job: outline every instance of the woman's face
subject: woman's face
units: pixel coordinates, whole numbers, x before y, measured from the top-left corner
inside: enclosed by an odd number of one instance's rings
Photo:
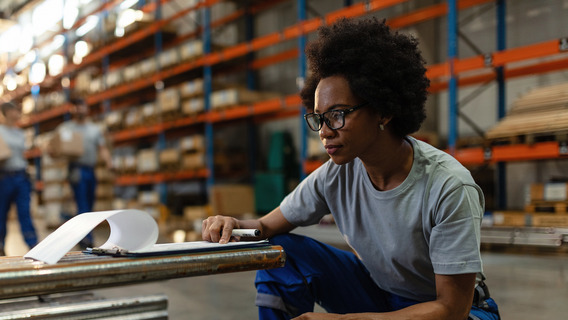
[[[372,111],[370,105],[367,105],[345,115],[344,126],[339,129],[331,129],[325,122],[319,132],[320,138],[327,152],[330,156],[333,162],[337,164],[344,164],[349,162],[358,157],[364,156],[374,149],[373,146],[378,142],[380,116]],[[315,101],[314,112],[321,114],[331,110],[345,110],[364,103],[356,98],[352,92],[346,79],[341,76],[331,76],[320,80],[315,92]]]

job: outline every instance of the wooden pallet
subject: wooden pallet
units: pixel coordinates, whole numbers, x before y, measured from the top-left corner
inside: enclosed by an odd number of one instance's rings
[[[564,214],[568,213],[568,201],[532,201],[531,203],[525,206],[525,211],[531,213],[538,213],[547,212],[551,213]]]
[[[508,143],[531,143],[550,140],[561,141],[568,141],[568,83],[558,85],[535,89],[514,102],[513,106],[506,116],[497,125],[486,132],[486,138],[490,141],[497,143],[507,142]]]

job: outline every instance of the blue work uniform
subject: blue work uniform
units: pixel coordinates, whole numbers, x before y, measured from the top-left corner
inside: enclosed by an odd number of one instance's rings
[[[30,213],[30,200],[31,184],[26,171],[27,162],[24,157],[25,145],[25,138],[23,130],[19,128],[0,125],[0,136],[11,151],[10,157],[0,162],[0,249],[4,249],[7,226],[8,213],[12,202],[16,204],[18,218],[23,238],[30,249],[38,243],[36,231],[33,224]]]
[[[97,182],[95,172],[95,168],[98,157],[98,149],[105,144],[104,138],[102,133],[98,126],[89,121],[80,124],[74,120],[63,123],[58,130],[67,130],[81,134],[83,141],[83,145],[84,151],[82,155],[69,163],[69,168],[68,176],[70,185],[72,189],[77,208],[77,214],[88,212],[92,212],[95,200]],[[88,247],[92,246],[93,242],[93,234],[89,233],[82,243],[83,246]]]

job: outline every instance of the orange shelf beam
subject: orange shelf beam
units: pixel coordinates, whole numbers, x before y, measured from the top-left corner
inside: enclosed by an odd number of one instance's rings
[[[27,127],[40,122],[57,117],[69,112],[71,105],[69,104],[66,104],[59,106],[49,110],[44,111],[40,113],[23,116],[18,125],[21,127]]]
[[[504,74],[505,79],[509,79],[519,77],[531,75],[541,74],[568,69],[568,58],[536,63],[534,65],[512,68],[505,67]],[[487,71],[487,73],[468,77],[462,77],[458,79],[458,84],[460,87],[488,82],[497,79],[493,69]],[[435,93],[447,89],[448,85],[448,81],[440,81],[436,82],[432,82],[428,92]]]
[[[149,126],[146,126],[119,131],[111,135],[112,141],[116,143],[156,135],[166,130],[184,127],[201,123],[209,122],[211,123],[234,120],[249,117],[260,116],[272,113],[289,112],[297,113],[301,104],[301,100],[298,95],[290,95],[283,98],[272,99],[249,105],[236,106],[231,108],[217,111],[212,111],[194,116],[190,116]]]
[[[532,144],[520,144],[493,146],[486,149],[481,147],[458,149],[454,157],[464,165],[478,165],[486,163],[521,161],[529,161],[547,159],[557,159],[561,158],[568,159],[568,153],[561,153],[561,147],[559,142],[554,141],[543,142]]]
[[[186,170],[174,172],[169,172],[146,174],[124,175],[118,176],[115,181],[116,185],[122,186],[133,185],[138,185],[153,184],[163,182],[178,181],[182,180],[201,179],[209,177],[209,171],[205,168],[201,169],[193,170]]]

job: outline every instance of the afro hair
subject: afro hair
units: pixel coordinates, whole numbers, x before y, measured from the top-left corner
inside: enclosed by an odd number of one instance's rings
[[[305,107],[313,111],[315,90],[320,80],[327,77],[339,75],[345,77],[352,91],[356,97],[370,103],[379,114],[385,117],[392,117],[391,128],[397,136],[403,137],[418,130],[426,117],[424,105],[428,94],[429,81],[425,75],[425,62],[418,47],[418,42],[412,37],[392,31],[384,22],[374,18],[356,20],[343,18],[331,25],[319,27],[319,37],[307,45],[306,52],[311,73],[300,94]]]

